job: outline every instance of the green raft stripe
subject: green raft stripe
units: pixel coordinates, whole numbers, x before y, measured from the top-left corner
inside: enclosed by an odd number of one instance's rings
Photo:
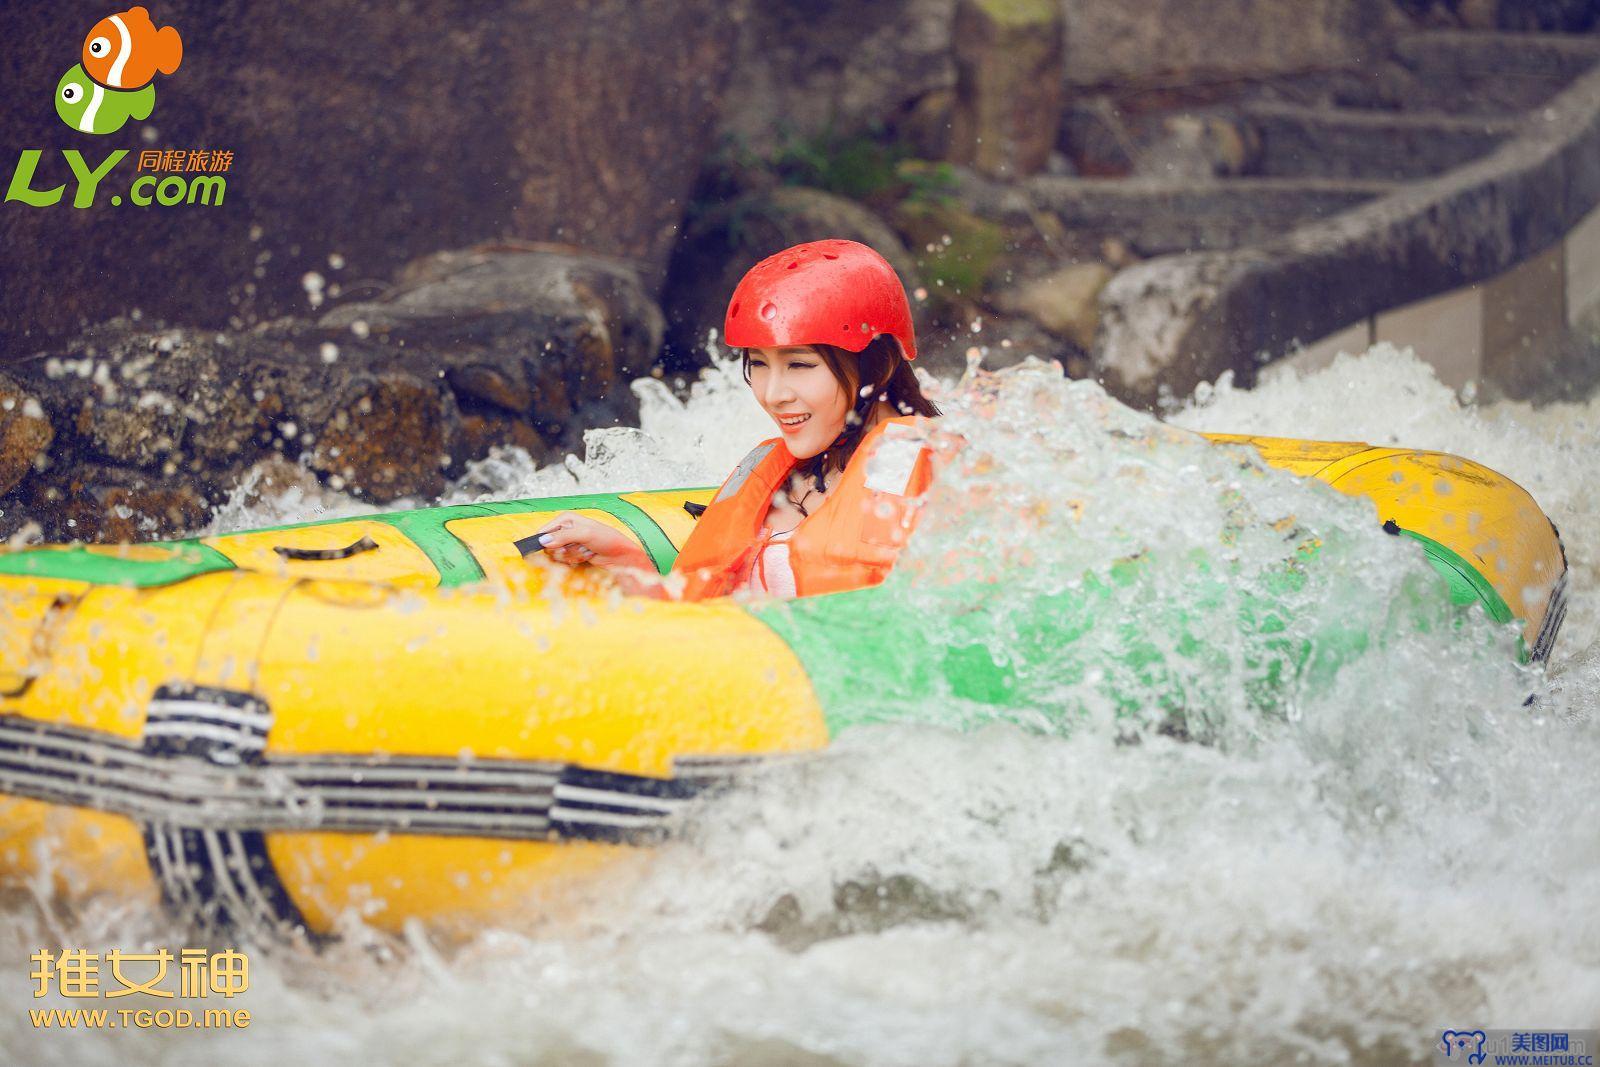
[[[1451,584],[1453,602],[1464,604],[1476,600],[1481,602],[1487,614],[1496,622],[1505,623],[1513,621],[1514,613],[1498,591],[1473,564],[1450,548],[1426,536],[1401,528],[1401,534],[1421,543],[1430,564]]]
[[[486,515],[596,509],[617,518],[640,540],[659,572],[668,572],[676,556],[675,547],[658,524],[644,510],[612,493],[442,506],[409,511],[335,517],[241,531],[251,533],[284,532],[351,522],[378,522],[398,530],[428,557],[438,571],[440,587],[457,586],[483,579],[484,569],[468,547],[446,527],[455,520]],[[0,554],[0,574],[146,588],[172,584],[197,575],[236,568],[225,555],[197,539],[151,543],[145,547],[169,550],[171,557],[163,560],[122,559],[88,551],[82,546],[49,546]],[[662,496],[691,493],[696,489],[659,490]]]
[[[0,575],[83,581],[95,584],[145,588],[167,585],[200,575],[234,568],[234,564],[224,555],[209,546],[193,540],[163,543],[154,546],[171,552],[170,558],[162,560],[123,559],[88,551],[82,546],[44,547],[0,554]]]
[[[1115,561],[1104,575],[1087,574],[1075,591],[1035,596],[992,613],[957,595],[945,601],[937,587],[912,601],[890,582],[870,588],[786,601],[757,602],[744,608],[788,645],[804,667],[824,712],[831,737],[857,725],[903,718],[908,705],[948,707],[958,719],[962,708],[988,708],[984,722],[1031,715],[1033,698],[1020,699],[1029,675],[1046,662],[1049,685],[1082,684],[1095,673],[1107,679],[1092,686],[1120,714],[1139,711],[1139,702],[1181,710],[1191,682],[1182,671],[1208,662],[1206,627],[1224,610],[1237,621],[1256,676],[1251,698],[1270,711],[1280,686],[1331,684],[1341,665],[1364,652],[1371,635],[1329,617],[1309,639],[1287,636],[1280,599],[1306,580],[1300,568],[1317,555],[1315,548],[1297,551],[1281,574],[1264,574],[1264,585],[1255,591],[1231,589],[1227,570],[1217,572],[1206,558],[1195,559],[1187,589],[1173,603],[1153,605],[1154,614],[1130,621],[1118,607],[1117,590],[1136,578],[1144,557]],[[1420,544],[1432,568],[1446,579],[1448,601],[1465,611],[1476,601],[1496,623],[1511,623],[1514,614],[1492,584],[1465,557],[1428,537],[1401,530]],[[938,639],[931,642],[922,615],[931,611],[941,619]],[[1118,650],[1114,658],[1104,659],[1102,646]],[[1160,640],[1143,633],[1146,628],[1160,630]],[[1519,639],[1519,659],[1529,656]]]
[[[485,576],[482,566],[466,545],[447,529],[445,524],[456,519],[491,513],[479,505],[464,505],[393,514],[383,518],[385,522],[405,535],[427,556],[437,569],[440,587],[456,586],[480,580]]]

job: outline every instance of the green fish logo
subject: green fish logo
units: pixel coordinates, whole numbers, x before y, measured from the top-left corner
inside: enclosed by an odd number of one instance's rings
[[[131,118],[141,120],[148,118],[153,111],[156,95],[153,83],[131,93],[108,89],[91,79],[81,64],[75,66],[61,78],[56,89],[55,104],[57,112],[66,124],[83,133],[101,135],[116,132]]]
[[[154,76],[174,73],[182,62],[183,50],[181,35],[173,26],[157,28],[145,7],[137,6],[102,18],[89,31],[83,42],[80,64],[68,71],[57,85],[55,107],[63,121],[80,132],[97,135],[110,134],[122,128],[130,118],[144,120],[152,113],[155,102]]]

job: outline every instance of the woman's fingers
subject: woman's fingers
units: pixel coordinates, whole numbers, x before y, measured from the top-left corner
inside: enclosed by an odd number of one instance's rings
[[[558,562],[570,565],[592,561],[603,552],[605,540],[613,531],[592,519],[570,513],[559,516],[535,535],[548,556]]]
[[[565,512],[535,533],[539,547],[555,556],[559,550],[574,544],[581,543],[583,539],[573,520],[580,517]]]
[[[561,514],[534,534],[546,556],[559,563],[570,565],[589,563],[605,568],[630,567],[648,569],[654,567],[647,552],[623,531],[589,517],[570,512]]]

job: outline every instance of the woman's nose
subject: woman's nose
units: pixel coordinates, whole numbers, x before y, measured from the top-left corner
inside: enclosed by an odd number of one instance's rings
[[[776,369],[769,371],[766,377],[764,397],[770,407],[793,397],[793,391],[787,379],[787,375]]]

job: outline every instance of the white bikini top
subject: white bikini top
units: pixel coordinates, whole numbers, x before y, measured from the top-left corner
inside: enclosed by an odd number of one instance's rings
[[[792,598],[797,595],[795,579],[790,558],[790,547],[787,542],[792,537],[794,529],[773,534],[768,527],[763,526],[759,534],[761,546],[755,554],[749,572],[741,588],[749,592],[784,598]]]

